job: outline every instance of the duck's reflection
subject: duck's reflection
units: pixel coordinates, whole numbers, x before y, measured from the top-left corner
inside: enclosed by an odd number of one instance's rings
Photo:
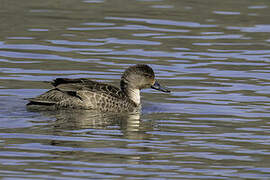
[[[141,120],[141,114],[139,113],[116,114],[92,112],[93,111],[67,110],[63,110],[55,112],[42,112],[43,115],[57,118],[52,124],[54,135],[63,137],[72,136],[77,138],[82,137],[87,139],[69,142],[69,140],[65,141],[56,139],[50,141],[48,145],[60,147],[70,147],[75,148],[71,151],[52,151],[51,153],[58,159],[67,156],[72,156],[77,158],[81,161],[93,161],[97,157],[99,163],[102,161],[107,164],[107,160],[112,158],[117,160],[120,157],[125,157],[125,163],[130,164],[139,164],[142,159],[150,160],[153,159],[151,152],[154,150],[150,147],[144,146],[144,141],[149,142],[147,141],[153,137],[152,133],[146,133],[153,130],[153,122],[149,121]]]
[[[139,139],[144,138],[144,132],[152,128],[152,122],[143,122],[140,117],[141,117],[140,112],[132,113],[119,114],[111,113],[103,113],[87,110],[61,110],[59,111],[51,112],[47,111],[42,113],[43,115],[53,117],[57,119],[54,121],[53,126],[56,131],[59,132],[67,130],[90,129],[120,129],[123,134],[127,138],[135,139]]]

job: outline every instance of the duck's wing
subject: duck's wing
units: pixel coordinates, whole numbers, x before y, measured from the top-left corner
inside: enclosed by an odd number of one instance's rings
[[[60,91],[61,90],[54,88],[56,89],[52,89],[34,98],[29,98],[25,100],[31,101],[26,105],[44,105],[48,106],[55,105],[56,103],[64,100],[74,98],[72,99],[77,99],[75,95],[76,94],[72,95],[71,93]]]
[[[98,94],[104,94],[112,96],[116,98],[121,98],[125,97],[125,95],[119,88],[112,85],[107,84],[94,81],[91,80],[86,78],[74,79],[60,78],[58,78],[54,80],[52,84],[56,87],[54,88],[57,89],[63,92],[66,92],[71,95],[75,96],[77,95],[78,97],[79,92],[92,92]]]
[[[92,84],[98,84],[98,82],[90,80],[91,79],[85,78],[70,79],[68,78],[57,78],[55,79],[50,83],[55,87],[59,86],[57,85],[70,84],[86,84],[84,83],[88,82]]]
[[[45,93],[40,95],[35,98],[29,98],[30,103],[28,105],[34,104],[45,105],[52,105],[62,103],[66,103],[74,105],[77,104],[81,104],[83,100],[89,99],[89,97],[97,95],[107,97],[109,96],[118,99],[124,98],[125,96],[122,91],[118,88],[114,86],[102,83],[97,82],[86,78],[73,79],[63,78],[56,78],[52,83],[52,84],[55,88],[46,92]]]

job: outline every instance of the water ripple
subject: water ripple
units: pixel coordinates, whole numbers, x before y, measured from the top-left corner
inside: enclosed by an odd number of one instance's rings
[[[2,19],[0,49],[0,148],[0,177],[4,179],[117,179],[254,179],[269,179],[270,135],[269,111],[270,101],[269,88],[270,84],[269,67],[270,54],[269,45],[269,6],[262,2],[244,1],[170,1],[156,0],[116,1],[90,0],[59,2],[47,1],[43,3],[29,0],[23,2],[4,3],[0,12]],[[169,95],[148,89],[142,91],[142,112],[138,114],[104,114],[87,111],[67,110],[51,112],[31,112],[26,109],[27,99],[44,93],[53,86],[48,82],[58,77],[73,78],[89,78],[119,86],[120,75],[128,66],[139,63],[149,64],[154,70],[156,79],[172,91]]]

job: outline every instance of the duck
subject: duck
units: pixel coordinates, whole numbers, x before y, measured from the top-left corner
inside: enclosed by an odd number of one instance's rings
[[[147,88],[150,88],[167,93],[171,91],[165,87],[161,86],[155,78],[155,74],[152,68],[145,64],[139,64],[128,67],[121,76],[120,84],[120,88],[109,84],[94,81],[88,78],[79,78],[75,79],[63,78],[57,78],[52,81],[53,88],[50,90],[34,98],[28,98],[29,103],[27,104],[27,108],[37,110],[41,109],[44,110],[75,109],[96,110],[102,112],[114,112],[118,113],[123,112],[138,112],[141,108],[141,101],[140,90]]]

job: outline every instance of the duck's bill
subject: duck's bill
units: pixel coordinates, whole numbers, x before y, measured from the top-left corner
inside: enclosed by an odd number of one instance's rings
[[[156,80],[154,84],[154,85],[151,86],[152,89],[155,89],[163,92],[170,93],[170,90],[165,87],[162,87]]]

